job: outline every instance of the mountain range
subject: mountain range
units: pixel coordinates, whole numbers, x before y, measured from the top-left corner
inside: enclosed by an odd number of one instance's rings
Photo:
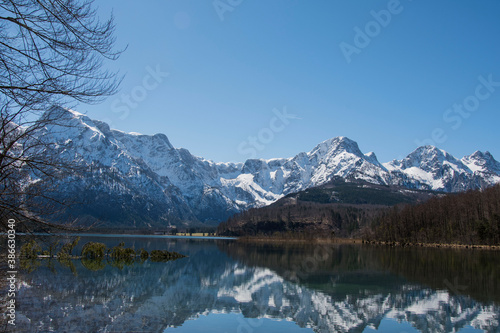
[[[381,164],[373,152],[365,154],[361,152],[356,142],[346,137],[338,136],[320,143],[309,152],[302,152],[291,158],[261,159],[249,159],[242,163],[227,163],[215,162],[193,155],[186,149],[173,147],[165,134],[145,135],[137,133],[127,133],[111,128],[104,122],[91,119],[85,115],[69,109],[54,108],[49,111],[52,117],[59,119],[58,123],[42,128],[37,135],[42,136],[53,143],[49,149],[55,150],[59,157],[78,166],[79,171],[59,177],[57,195],[61,199],[82,203],[66,211],[59,219],[76,219],[83,224],[99,222],[106,227],[152,228],[157,227],[199,225],[206,223],[216,224],[239,212],[250,208],[266,206],[289,194],[325,184],[337,176],[346,180],[361,180],[369,183],[387,186],[396,186],[414,190],[432,190],[448,193],[488,187],[500,181],[500,163],[488,152],[477,151],[459,160],[445,151],[432,146],[419,147],[403,159]],[[34,183],[38,183],[39,179],[30,179]]]

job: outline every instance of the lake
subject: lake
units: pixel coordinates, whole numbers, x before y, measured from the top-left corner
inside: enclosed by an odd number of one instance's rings
[[[275,243],[243,243],[228,239],[173,238],[162,236],[87,236],[82,237],[76,252],[88,241],[104,242],[109,248],[123,241],[127,247],[176,251],[189,257],[167,262],[137,261],[120,265],[96,264],[74,260],[65,265],[53,260],[39,261],[38,265],[26,267],[18,277],[18,287],[15,332],[245,332],[481,332],[500,332],[500,253],[496,251],[381,247],[357,244],[350,245]]]

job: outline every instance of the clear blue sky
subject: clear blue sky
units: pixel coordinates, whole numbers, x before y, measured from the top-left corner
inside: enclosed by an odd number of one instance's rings
[[[358,142],[362,152],[375,151],[381,163],[405,156],[426,140],[460,158],[477,150],[488,150],[500,161],[500,2],[495,0],[471,1],[442,0],[360,1],[303,0],[166,0],[148,1],[98,0],[99,12],[103,17],[115,12],[117,47],[129,46],[119,60],[107,65],[112,69],[119,69],[125,76],[118,94],[97,105],[79,105],[75,108],[95,119],[107,121],[114,128],[146,134],[165,133],[174,146],[189,149],[193,154],[217,161],[243,161],[250,157],[290,157],[302,151],[308,151],[321,141],[337,136],[346,136]],[[280,120],[275,114],[285,111],[296,116]]]

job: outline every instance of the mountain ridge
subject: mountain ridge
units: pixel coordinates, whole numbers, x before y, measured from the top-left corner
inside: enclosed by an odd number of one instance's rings
[[[152,201],[152,210],[159,210],[150,216],[144,216],[145,222],[136,217],[132,224],[147,227],[171,225],[183,225],[199,222],[219,222],[234,214],[250,208],[266,206],[289,194],[327,183],[334,177],[357,179],[380,185],[392,185],[415,189],[431,190],[443,192],[458,192],[470,189],[484,188],[500,182],[500,163],[488,152],[477,151],[461,159],[433,146],[418,147],[405,158],[381,164],[373,152],[363,154],[355,141],[343,136],[335,137],[319,143],[310,152],[302,152],[292,157],[271,159],[249,159],[242,163],[216,162],[192,155],[187,149],[174,147],[165,134],[145,135],[137,133],[128,133],[111,128],[104,122],[91,119],[85,115],[69,109],[54,108],[46,112],[56,112],[60,123],[43,128],[39,134],[48,137],[54,144],[52,148],[64,159],[71,161],[90,171],[60,180],[61,196],[74,196],[75,192],[92,190],[109,197],[126,195],[139,202],[134,215],[140,216],[143,208],[147,213],[148,201]],[[122,208],[127,211],[126,203],[121,203]]]

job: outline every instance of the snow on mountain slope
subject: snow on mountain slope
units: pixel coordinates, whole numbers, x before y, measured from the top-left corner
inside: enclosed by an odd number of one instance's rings
[[[374,155],[367,157],[360,150],[357,143],[345,137],[336,137],[325,141],[316,146],[311,152],[307,153],[308,161],[307,168],[311,172],[308,176],[309,182],[306,187],[321,185],[329,181],[335,176],[346,178],[352,177],[379,184],[387,184],[389,177],[387,170],[380,165]]]
[[[461,161],[470,169],[479,180],[482,186],[482,187],[490,185],[496,183],[500,182],[500,162],[496,161],[493,157],[488,151],[484,153],[476,150],[473,154],[463,157]]]
[[[115,222],[136,227],[150,227],[152,222],[158,225],[178,224],[184,221],[197,221],[181,192],[168,179],[157,174],[141,159],[128,152],[122,143],[109,134],[109,127],[104,123],[92,120],[86,116],[74,111],[61,109],[53,109],[49,111],[51,118],[56,112],[58,123],[41,129],[38,136],[50,143],[62,161],[69,161],[75,168],[72,174],[63,173],[59,178],[59,195],[64,201],[69,200],[86,203],[90,215],[90,222],[116,220]],[[68,215],[61,218],[68,219]]]
[[[45,127],[39,135],[52,143],[58,155],[65,160],[74,162],[89,172],[67,178],[67,196],[73,195],[76,190],[74,184],[78,184],[86,190],[92,189],[107,193],[108,197],[115,195],[127,195],[135,200],[139,200],[143,206],[151,207],[148,201],[154,201],[158,211],[154,217],[163,220],[177,216],[181,219],[204,221],[221,221],[235,213],[250,208],[268,205],[288,194],[324,184],[336,177],[348,179],[361,179],[371,183],[383,185],[399,185],[414,189],[427,189],[448,192],[453,192],[489,186],[500,181],[500,164],[488,153],[476,152],[459,160],[444,151],[432,146],[419,147],[403,159],[381,164],[374,153],[363,154],[355,141],[344,137],[336,137],[320,143],[309,152],[302,152],[293,157],[266,160],[260,159],[250,159],[242,163],[216,163],[193,155],[186,149],[173,147],[165,134],[145,135],[110,129],[106,123],[92,119],[75,111],[58,108],[47,111],[58,119],[58,124]]]
[[[255,159],[247,160],[241,171],[242,175],[252,175],[252,178],[239,176],[232,184],[241,187],[252,188],[260,194],[260,189],[267,191],[269,195],[257,197],[259,204],[268,204],[287,194],[323,184],[338,176],[346,178],[350,177],[362,179],[379,184],[388,184],[390,176],[386,169],[379,164],[375,156],[365,156],[359,149],[357,143],[345,137],[337,137],[321,143],[308,153],[301,153],[292,158],[264,160]]]
[[[413,184],[416,188],[420,188],[448,192],[455,192],[462,191],[473,188],[478,188],[477,184],[477,180],[470,168],[466,166],[463,162],[457,159],[445,151],[432,146],[423,146],[416,149],[405,158],[401,160],[395,160],[384,164],[387,170],[391,171],[395,179],[396,184],[402,177],[408,182]],[[398,177],[398,174],[404,175]]]

